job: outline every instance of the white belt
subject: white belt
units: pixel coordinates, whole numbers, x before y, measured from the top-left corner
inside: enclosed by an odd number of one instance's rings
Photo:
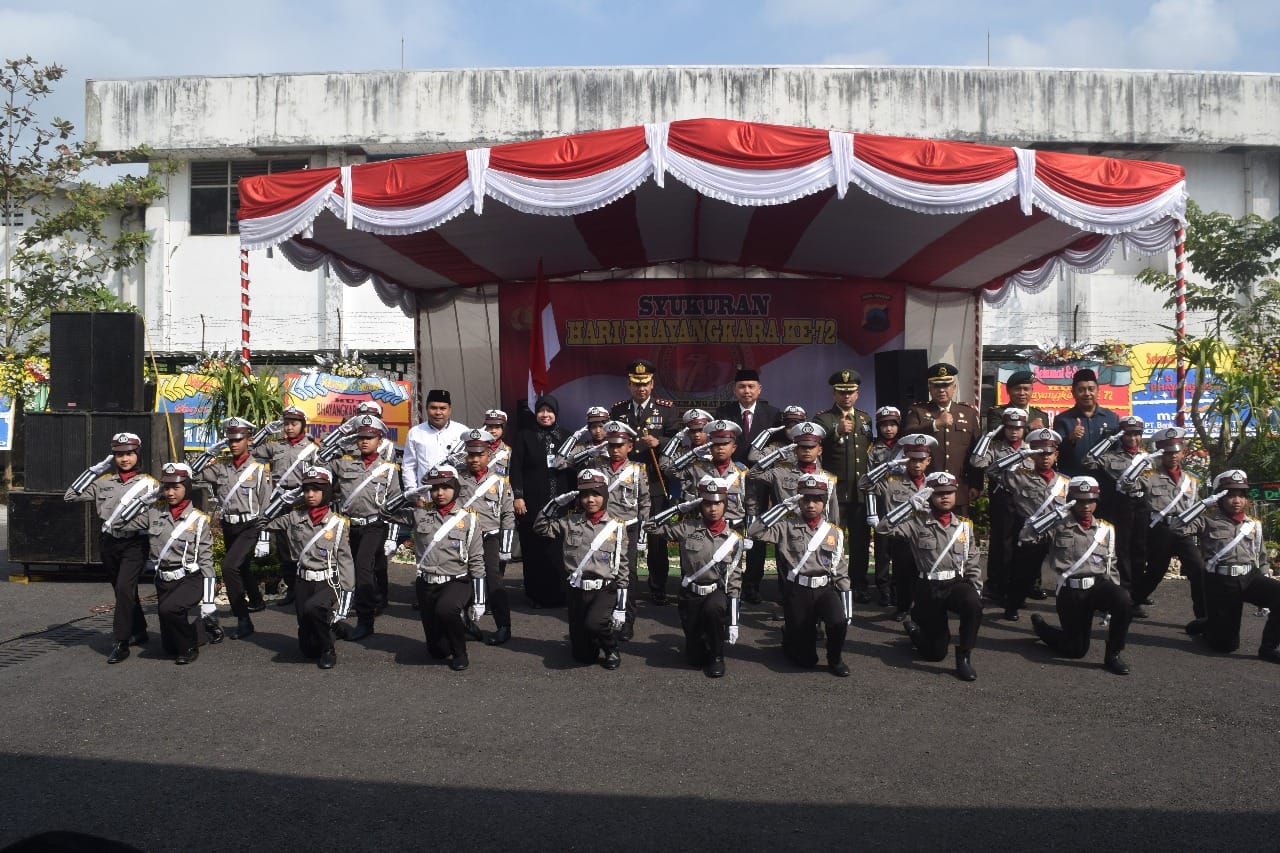
[[[298,577],[303,580],[311,582],[316,582],[327,581],[333,574],[333,570],[321,571],[314,571],[299,568],[298,573]]]
[[[258,514],[226,514],[221,517],[223,522],[229,524],[242,524],[254,521],[258,518]]]
[[[714,583],[704,585],[695,583],[685,586],[692,593],[699,596],[705,596],[710,594],[718,588],[718,584]]]
[[[1207,567],[1205,568],[1211,572],[1231,577],[1237,577],[1246,575],[1252,571],[1254,567],[1248,564],[1237,564],[1225,565],[1219,564],[1211,568]]]
[[[802,587],[811,588],[819,588],[824,587],[830,582],[831,578],[827,575],[798,575],[795,582]]]
[[[349,518],[351,525],[356,526],[366,526],[378,523],[382,520],[380,516],[362,517]]]
[[[941,570],[930,573],[919,573],[920,579],[935,581],[947,581],[955,579],[958,575],[958,572],[954,570]]]
[[[419,573],[420,578],[430,585],[443,584],[455,580],[459,580],[463,576],[458,576],[437,574]]]
[[[585,591],[594,591],[603,589],[607,582],[605,579],[593,579],[583,578],[580,583],[580,588]]]
[[[1095,578],[1091,576],[1086,576],[1082,577],[1073,577],[1066,579],[1065,584],[1069,587],[1075,589],[1081,589],[1086,590],[1092,588],[1095,584]]]
[[[179,580],[192,573],[198,571],[198,567],[193,567],[189,569],[182,567],[178,569],[170,571],[157,569],[157,573],[161,579],[167,582],[171,582]]]

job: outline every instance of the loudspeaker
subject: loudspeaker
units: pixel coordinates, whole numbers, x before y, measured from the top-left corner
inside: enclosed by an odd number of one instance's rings
[[[119,432],[133,432],[143,441],[139,456],[139,469],[154,476],[165,462],[183,459],[184,416],[180,413],[144,413],[130,414],[54,412],[24,414],[25,431],[24,482],[27,489],[33,491],[56,491],[59,495],[89,466],[110,453],[110,437]],[[176,457],[170,450],[170,429],[178,449]]]
[[[63,502],[62,492],[38,492],[14,490],[9,493],[8,541],[10,562],[84,565],[101,562],[99,543],[100,524],[92,502]]]
[[[50,319],[50,408],[56,411],[144,412],[142,365],[144,333],[142,317],[135,313],[113,312],[53,312]]]
[[[921,348],[878,352],[874,356],[877,406],[893,405],[905,414],[913,403],[927,400],[928,389],[926,375],[928,367],[927,352]]]

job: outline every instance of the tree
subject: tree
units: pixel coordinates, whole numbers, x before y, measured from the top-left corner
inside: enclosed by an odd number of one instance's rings
[[[5,298],[0,308],[0,364],[16,364],[46,349],[49,314],[53,310],[134,310],[108,289],[104,281],[113,273],[132,267],[142,261],[148,242],[147,232],[124,227],[124,214],[141,209],[165,195],[154,166],[146,176],[126,175],[104,185],[83,180],[93,167],[144,160],[148,153],[144,148],[106,158],[98,153],[92,141],[76,141],[74,124],[57,116],[44,123],[37,108],[67,72],[60,65],[41,65],[29,56],[5,61],[0,71],[0,225],[3,234],[0,280]],[[12,395],[19,405],[16,370],[0,370],[0,394]],[[11,464],[6,457],[3,489],[12,482]],[[20,215],[22,228],[12,225]]]
[[[1203,334],[1189,335],[1182,354],[1196,374],[1190,413],[1197,440],[1209,451],[1211,472],[1239,466],[1259,455],[1251,446],[1259,439],[1268,442],[1276,439],[1275,413],[1280,410],[1280,382],[1274,355],[1280,350],[1280,280],[1280,217],[1269,220],[1252,213],[1238,219],[1221,212],[1205,212],[1193,201],[1188,204],[1188,224],[1185,243],[1189,265],[1195,277],[1187,279],[1187,309],[1212,313]],[[1171,294],[1165,308],[1176,307],[1176,279],[1172,275],[1147,268],[1138,279]],[[1211,370],[1220,381],[1216,399],[1202,412],[1200,406],[1207,388],[1206,370]]]

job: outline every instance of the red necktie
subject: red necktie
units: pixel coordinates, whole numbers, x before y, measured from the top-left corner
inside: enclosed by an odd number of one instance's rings
[[[751,412],[747,410],[743,410],[742,416],[743,426],[743,432],[744,438],[750,437],[751,425]]]

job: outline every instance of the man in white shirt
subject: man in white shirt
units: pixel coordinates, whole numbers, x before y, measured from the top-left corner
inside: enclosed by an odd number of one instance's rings
[[[432,468],[445,463],[448,449],[470,429],[466,425],[451,420],[451,398],[449,390],[433,389],[427,394],[427,421],[412,427],[406,436],[401,468],[403,484],[406,491],[420,485],[421,477]]]

